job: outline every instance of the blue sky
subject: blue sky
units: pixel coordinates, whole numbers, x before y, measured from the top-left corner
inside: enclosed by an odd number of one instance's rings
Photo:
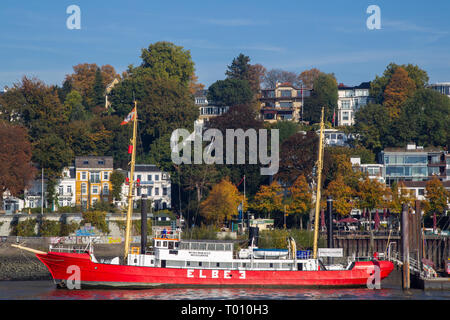
[[[140,64],[140,50],[157,41],[169,41],[190,50],[200,82],[208,86],[217,80],[225,78],[224,72],[235,56],[242,52],[251,57],[251,63],[260,63],[268,69],[277,68],[298,72],[315,67],[325,72],[333,72],[339,82],[354,85],[374,79],[375,75],[381,75],[389,62],[417,64],[428,72],[431,82],[450,81],[450,0],[420,1],[393,0],[387,1],[372,0],[368,1],[349,0],[331,1],[318,0],[314,1],[292,0],[279,1],[251,0],[188,0],[70,1],[61,0],[47,1],[33,1],[3,0],[0,9],[0,87],[19,81],[23,75],[35,76],[50,84],[61,84],[66,74],[72,73],[72,66],[81,63],[111,64],[121,73],[131,64]],[[69,30],[66,26],[67,15],[66,8],[73,3],[81,8],[81,30]],[[370,30],[366,27],[367,7],[373,4],[381,8],[381,30]]]

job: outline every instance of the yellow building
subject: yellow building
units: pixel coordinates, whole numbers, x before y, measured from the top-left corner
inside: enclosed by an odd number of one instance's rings
[[[280,120],[297,121],[303,120],[302,117],[303,99],[310,96],[310,90],[305,88],[297,88],[287,82],[285,83],[277,83],[276,88],[269,88],[261,90],[261,95],[260,99],[261,106],[260,113],[263,120],[267,122],[276,122]]]
[[[110,193],[111,187],[110,176],[113,171],[113,158],[108,156],[84,156],[75,158],[76,186],[76,204],[81,205],[85,208],[88,208],[99,201],[105,201],[107,202],[111,200]]]

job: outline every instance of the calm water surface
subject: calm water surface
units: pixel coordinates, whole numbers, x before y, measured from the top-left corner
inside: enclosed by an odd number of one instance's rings
[[[399,286],[391,285],[386,285],[377,291],[364,288],[352,289],[275,289],[253,288],[198,288],[131,290],[77,290],[57,289],[52,281],[0,281],[0,300],[127,300],[237,300],[241,299],[250,300],[319,300],[323,299],[334,300],[340,299],[349,300],[450,300],[450,291],[433,291],[413,290],[403,291]]]

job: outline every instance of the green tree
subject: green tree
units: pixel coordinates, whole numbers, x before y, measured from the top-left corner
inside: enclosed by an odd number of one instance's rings
[[[133,76],[142,73],[149,75],[156,79],[174,80],[187,88],[191,78],[194,74],[194,64],[191,59],[190,51],[186,50],[182,47],[169,42],[157,42],[142,50],[141,56],[142,62],[140,66],[136,68],[131,68],[130,72]]]
[[[392,125],[392,135],[396,137],[396,142],[392,145],[405,146],[408,142],[413,141],[420,145],[427,146],[446,146],[448,140],[450,136],[450,131],[447,129],[450,128],[450,98],[431,89],[420,89],[409,99],[404,104],[398,119]]]
[[[105,101],[105,88],[103,80],[103,77],[100,68],[97,68],[92,89],[93,105],[101,110],[103,107],[104,109]]]
[[[315,123],[321,122],[320,121],[322,107],[325,107],[325,121],[332,122],[334,109],[337,109],[338,91],[337,82],[333,74],[325,74],[321,73],[314,82],[314,89],[311,94],[311,96],[305,99],[304,114],[306,120]]]
[[[110,178],[111,184],[112,186],[111,195],[113,199],[118,200],[121,198],[122,186],[125,180],[125,176],[119,171],[115,170],[111,173]]]
[[[253,98],[253,94],[248,81],[240,79],[227,79],[223,80],[219,80],[212,84],[208,89],[207,97],[214,105],[221,106],[233,106],[243,104],[249,104]]]
[[[66,100],[65,98],[64,104],[66,108],[70,113],[69,120],[72,121],[84,121],[88,119],[89,117],[89,113],[88,113],[83,105],[83,99],[81,95],[78,91],[74,90],[70,91],[66,96]]]

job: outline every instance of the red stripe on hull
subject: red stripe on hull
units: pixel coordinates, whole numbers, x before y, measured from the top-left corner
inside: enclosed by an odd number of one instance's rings
[[[356,262],[353,270],[325,271],[282,271],[260,270],[234,270],[200,269],[168,268],[146,267],[104,264],[92,262],[88,254],[50,252],[45,255],[37,254],[38,259],[47,266],[55,280],[68,280],[72,273],[67,271],[70,266],[79,266],[81,283],[103,285],[109,285],[113,287],[124,286],[139,286],[152,287],[160,285],[173,286],[256,286],[365,286],[376,264],[380,267],[380,281],[390,274],[394,267],[392,263],[387,261],[369,262]]]

